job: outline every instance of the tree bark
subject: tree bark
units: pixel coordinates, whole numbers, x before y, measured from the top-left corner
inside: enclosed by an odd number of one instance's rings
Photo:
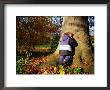
[[[88,33],[89,31],[87,25],[88,27],[87,22],[87,17],[81,16],[64,16],[63,18],[63,22],[62,29],[63,29],[61,34],[61,38],[62,36],[65,32],[70,32],[74,34],[74,38],[76,41],[78,45],[77,46],[76,48],[75,46],[75,52],[73,56],[73,64],[71,65],[73,68],[76,67],[82,67],[84,70],[84,72],[92,74],[94,73],[94,60],[93,56],[94,57],[91,49],[91,45]],[[53,55],[56,55],[56,58],[59,57],[59,44],[58,47]]]

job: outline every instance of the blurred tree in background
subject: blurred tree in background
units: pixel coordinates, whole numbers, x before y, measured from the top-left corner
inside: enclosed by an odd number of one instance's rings
[[[58,29],[59,31],[59,27],[61,27],[61,24],[59,24],[59,25],[54,22],[53,23],[53,19],[55,22],[57,20],[54,20],[54,17],[50,16],[17,16],[16,19],[16,46],[17,52],[21,53],[25,52],[23,53],[28,53],[32,51],[34,49],[35,49],[36,46],[48,44],[48,45],[52,44],[51,47],[52,46],[51,48],[56,48],[54,47],[58,44],[54,45],[53,44],[54,42],[55,44],[57,40],[58,43],[58,37],[56,37],[58,36],[57,31],[59,32]],[[57,34],[57,36],[55,35]],[[51,40],[52,38],[52,42]]]

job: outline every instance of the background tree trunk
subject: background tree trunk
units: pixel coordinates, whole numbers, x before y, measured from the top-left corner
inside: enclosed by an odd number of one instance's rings
[[[61,38],[62,36],[65,32],[70,32],[74,34],[74,38],[78,44],[76,48],[75,46],[75,55],[73,55],[73,62],[72,67],[81,67],[85,70],[83,71],[89,73],[93,74],[94,72],[94,60],[93,56],[94,57],[91,49],[91,45],[88,32],[89,32],[87,22],[87,17],[81,16],[83,17],[79,16],[64,16],[63,18],[63,22],[62,29],[63,29],[61,34]],[[59,54],[59,44],[58,47],[54,54],[52,55],[56,55],[57,58]]]

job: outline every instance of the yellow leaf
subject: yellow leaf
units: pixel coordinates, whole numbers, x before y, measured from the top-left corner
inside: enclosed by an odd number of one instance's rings
[[[60,71],[59,69],[60,75],[64,75],[66,73],[64,71],[60,69]]]

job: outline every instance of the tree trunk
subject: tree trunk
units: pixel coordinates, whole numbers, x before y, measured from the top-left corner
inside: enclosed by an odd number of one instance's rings
[[[74,34],[74,38],[76,41],[78,45],[77,46],[76,48],[75,46],[75,52],[73,56],[73,62],[72,67],[81,67],[85,70],[83,71],[91,74],[95,73],[94,72],[94,65],[93,61],[94,63],[93,59],[94,61],[93,54],[91,48],[90,40],[89,38],[88,31],[89,33],[88,28],[87,21],[87,17],[75,16],[64,16],[63,18],[63,22],[62,29],[63,29],[61,34],[61,38],[62,36],[65,32],[70,32]],[[57,58],[59,54],[59,44],[58,47],[54,54],[52,55],[56,55]]]

